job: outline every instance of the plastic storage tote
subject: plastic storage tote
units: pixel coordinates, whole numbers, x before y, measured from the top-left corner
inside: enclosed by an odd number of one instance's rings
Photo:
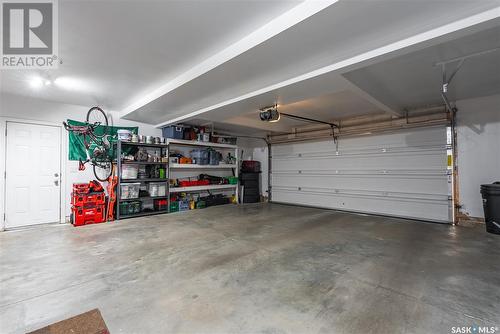
[[[120,198],[123,199],[135,199],[139,197],[139,192],[141,183],[123,183],[125,184],[120,184]]]
[[[241,168],[242,172],[250,172],[257,173],[261,171],[261,165],[259,161],[247,160],[246,160],[242,162]]]
[[[214,150],[209,150],[209,164],[212,165],[219,165],[220,159],[221,161],[221,153],[218,152]]]
[[[170,212],[178,212],[179,210],[179,202],[177,201],[173,201],[171,202],[170,203]]]
[[[123,164],[121,168],[122,168],[122,179],[125,180],[133,179],[137,179],[138,177],[139,166],[137,165],[129,165]]]
[[[150,184],[149,182],[149,186],[148,190],[151,197],[161,197],[166,196],[166,183],[164,182],[151,182]]]
[[[119,209],[120,215],[128,215],[140,213],[142,209],[142,203],[139,201],[133,201],[129,202],[123,202],[119,204]]]
[[[168,204],[167,199],[155,199],[154,202],[154,209],[157,211],[162,211],[167,210],[167,206]]]
[[[179,126],[175,126],[171,125],[173,126],[168,126],[163,128],[162,131],[163,137],[167,138],[176,139],[183,139],[184,137],[184,131],[183,127]]]
[[[195,149],[190,152],[190,157],[195,161],[192,163],[195,163],[199,165],[208,165],[210,161],[209,158],[209,151],[205,149]]]
[[[178,202],[179,211],[186,211],[190,209],[189,207],[190,201],[188,200],[183,200]]]

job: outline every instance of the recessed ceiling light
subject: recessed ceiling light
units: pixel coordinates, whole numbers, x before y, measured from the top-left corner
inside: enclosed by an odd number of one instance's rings
[[[38,77],[35,77],[31,79],[29,83],[31,87],[36,89],[42,87],[44,84],[44,80],[42,78]]]
[[[63,89],[70,90],[74,90],[87,91],[88,89],[88,85],[84,82],[78,79],[73,78],[69,77],[59,77],[54,80],[54,84],[59,87]]]

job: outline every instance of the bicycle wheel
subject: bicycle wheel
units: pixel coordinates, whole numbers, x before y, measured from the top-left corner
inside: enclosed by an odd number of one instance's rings
[[[92,131],[92,135],[96,137],[97,138],[101,138],[107,135],[108,118],[107,117],[104,111],[100,108],[96,106],[90,109],[87,113],[86,122],[90,125],[97,125],[104,126],[104,128],[99,129],[96,131]],[[101,129],[105,129],[102,132]]]
[[[94,124],[97,123],[100,125],[104,126],[108,126],[108,119],[104,111],[100,108],[96,106],[90,109],[87,113],[86,122],[90,124]]]
[[[112,174],[113,169],[112,168],[112,163],[110,162],[99,162],[101,163],[97,163],[93,164],[93,171],[95,176],[98,180],[102,182],[107,181]]]

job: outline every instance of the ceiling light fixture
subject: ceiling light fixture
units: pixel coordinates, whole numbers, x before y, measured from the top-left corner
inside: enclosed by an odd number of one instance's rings
[[[41,88],[44,84],[44,80],[42,78],[38,77],[34,77],[29,81],[29,85],[33,88],[36,89]]]
[[[60,88],[67,90],[71,90],[88,91],[88,85],[86,84],[82,81],[81,80],[69,77],[59,77],[54,80],[54,84]]]

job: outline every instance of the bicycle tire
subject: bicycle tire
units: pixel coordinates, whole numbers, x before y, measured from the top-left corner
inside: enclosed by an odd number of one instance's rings
[[[88,112],[87,113],[86,120],[87,124],[96,124],[107,127],[108,125],[108,119],[104,111],[100,108],[96,106],[91,108],[90,108]],[[99,138],[101,138],[107,135],[106,130],[102,135],[96,134],[94,131],[93,135]]]
[[[111,162],[104,162],[100,164],[106,165],[105,169],[101,166],[96,165],[98,164],[93,164],[93,171],[96,178],[98,180],[102,182],[107,181],[112,174],[113,170],[112,166],[113,167]],[[103,171],[107,171],[105,172],[103,174]],[[96,169],[101,169],[99,170]]]

